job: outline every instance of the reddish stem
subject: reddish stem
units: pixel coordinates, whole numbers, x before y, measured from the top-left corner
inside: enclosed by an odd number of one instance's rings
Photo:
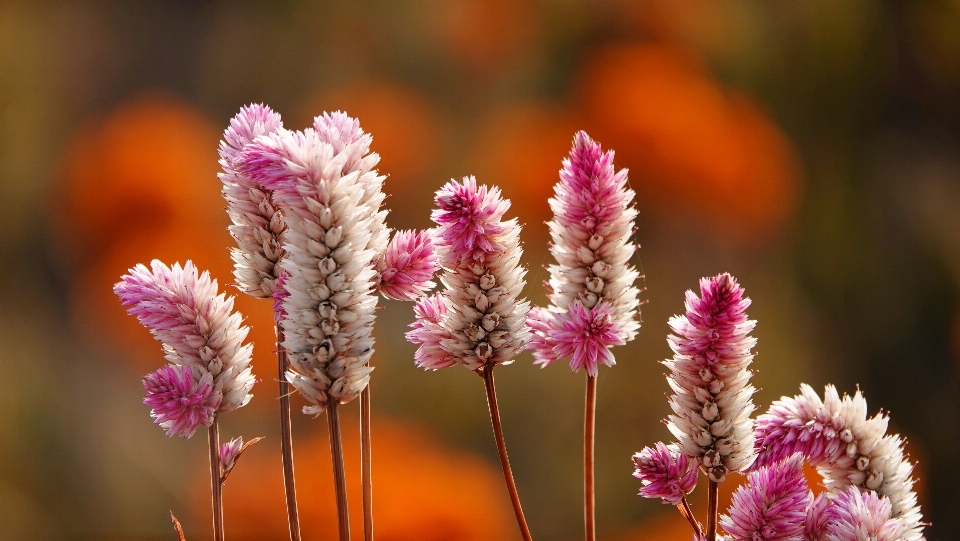
[[[279,378],[279,393],[282,464],[289,533],[291,541],[301,541],[301,534],[300,530],[296,492],[292,443],[291,409],[289,384],[286,379],[285,375],[288,368],[286,353],[282,345],[284,338],[282,329],[278,324],[277,329],[277,351]]]
[[[520,531],[525,541],[533,541],[524,516],[509,460],[503,435],[493,376],[493,365],[478,370],[479,375],[483,378],[485,386],[490,416],[495,439],[505,480],[514,510]]]
[[[224,541],[222,490],[221,467],[219,456],[219,433],[217,416],[216,415],[208,431],[209,453],[211,480],[211,491],[214,537],[216,541]]]
[[[584,504],[585,526],[585,541],[596,541],[595,513],[595,483],[594,479],[595,431],[596,389],[596,377],[588,375],[586,385],[584,428]]]
[[[336,495],[338,518],[339,537],[340,541],[350,541],[349,513],[342,446],[341,430],[339,420],[338,404],[335,398],[330,400],[326,409],[327,418]]]
[[[373,530],[372,487],[371,405],[370,388],[369,382],[360,395],[361,457],[361,471],[364,537],[364,541],[373,541],[374,537]]]

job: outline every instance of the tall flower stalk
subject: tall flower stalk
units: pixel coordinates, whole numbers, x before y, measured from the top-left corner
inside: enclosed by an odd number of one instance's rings
[[[252,397],[250,391],[255,381],[250,368],[252,345],[242,345],[249,328],[241,326],[242,316],[233,311],[233,299],[217,293],[217,282],[206,272],[199,274],[190,260],[182,267],[178,264],[169,267],[154,259],[149,270],[143,265],[137,265],[114,286],[114,290],[131,315],[135,315],[162,344],[162,349],[169,364],[143,378],[147,394],[144,403],[153,407],[151,414],[169,436],[191,437],[200,425],[208,427],[209,454],[214,537],[216,541],[224,540],[222,492],[224,473],[220,458],[218,415],[246,405]]]
[[[345,541],[350,537],[347,499],[338,406],[357,398],[367,387],[372,369],[368,364],[373,351],[372,330],[376,305],[376,264],[386,247],[388,232],[384,224],[382,177],[373,168],[379,157],[365,154],[370,140],[346,114],[318,116],[312,128],[297,132],[281,129],[259,138],[244,150],[237,167],[273,191],[273,198],[283,211],[287,226],[283,247],[286,255],[279,264],[284,272],[281,326],[290,367],[285,378],[312,404],[303,409],[306,414],[327,414],[338,506],[340,538]]]
[[[524,323],[530,305],[518,297],[524,285],[525,270],[519,264],[522,251],[519,242],[520,227],[514,218],[503,222],[502,218],[511,204],[501,198],[499,189],[476,185],[474,177],[466,177],[460,182],[452,180],[437,192],[432,219],[437,225],[434,241],[442,270],[441,281],[446,289],[432,297],[420,299],[415,307],[416,321],[407,336],[411,342],[420,344],[416,357],[417,365],[430,370],[459,364],[479,374],[484,382],[491,422],[507,487],[522,536],[528,541],[532,538],[523,513],[503,437],[493,373],[495,366],[511,363],[516,355],[525,348],[530,335]]]
[[[696,462],[708,477],[708,505],[705,538],[709,541],[717,540],[719,483],[724,481],[728,473],[744,471],[754,461],[752,412],[754,408],[751,398],[755,389],[748,383],[753,373],[747,369],[753,358],[751,351],[757,340],[749,336],[756,323],[748,319],[744,310],[751,304],[736,280],[727,273],[711,278],[703,278],[700,283],[701,297],[689,290],[686,295],[686,314],[670,318],[669,325],[674,334],[667,338],[675,357],[663,363],[671,372],[667,379],[674,393],[669,400],[673,413],[668,420],[668,428],[677,439],[681,451]]]
[[[585,398],[584,433],[584,508],[586,541],[596,539],[595,514],[594,461],[596,385],[599,364],[613,366],[616,362],[610,349],[635,338],[638,328],[639,290],[633,285],[639,274],[629,262],[636,248],[631,241],[637,210],[631,205],[635,195],[627,186],[627,170],[615,171],[612,151],[603,152],[601,146],[582,131],[575,135],[570,156],[564,160],[554,197],[548,201],[555,217],[548,223],[553,241],[551,252],[558,263],[550,266],[549,297],[551,306],[531,310],[528,324],[533,334],[530,346],[535,352],[536,363],[545,366],[558,359],[569,357],[571,369],[576,372],[584,368],[587,374]]]
[[[252,104],[241,109],[224,132],[219,149],[221,172],[222,193],[227,203],[227,212],[232,222],[229,230],[238,245],[230,250],[235,266],[234,275],[240,290],[254,297],[271,299],[277,290],[277,282],[281,267],[277,264],[283,255],[282,244],[286,225],[269,189],[255,179],[237,169],[236,163],[244,149],[258,137],[283,128],[280,115],[266,106]],[[276,324],[281,440],[281,457],[289,533],[291,541],[300,541],[301,537],[295,482],[289,385],[285,378],[288,365],[285,352],[282,347],[283,332],[279,324],[280,313],[276,313]]]

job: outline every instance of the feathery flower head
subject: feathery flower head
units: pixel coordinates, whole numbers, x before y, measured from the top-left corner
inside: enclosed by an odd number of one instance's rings
[[[832,503],[826,492],[822,492],[816,497],[808,508],[804,522],[804,530],[803,537],[804,541],[826,541],[827,525],[830,518],[829,510]]]
[[[212,376],[216,395],[220,395],[217,413],[229,412],[246,404],[253,396],[249,393],[255,382],[250,366],[252,344],[241,345],[248,332],[248,327],[241,326],[242,316],[233,310],[233,298],[218,293],[216,280],[212,280],[207,271],[200,275],[190,260],[182,267],[178,264],[169,267],[157,260],[153,260],[150,269],[141,264],[131,269],[113,288],[124,306],[129,306],[128,313],[137,317],[163,345],[164,357],[172,364],[188,368],[195,382],[199,383],[207,373]]]
[[[697,464],[690,460],[675,446],[668,446],[659,441],[654,448],[647,447],[632,457],[636,467],[634,476],[641,480],[642,486],[638,495],[648,498],[662,498],[664,504],[676,505],[695,488],[698,474]]]
[[[484,185],[477,187],[475,177],[469,176],[459,183],[452,180],[436,192],[435,200],[437,208],[432,211],[431,219],[439,225],[435,233],[437,245],[447,248],[444,252],[448,259],[443,262],[444,267],[452,268],[462,263],[473,261],[483,262],[487,256],[501,252],[503,248],[496,243],[496,238],[504,233],[505,229],[511,224],[515,225],[515,219],[505,223],[501,219],[510,206],[509,200],[501,199],[501,191],[496,187],[489,189]]]
[[[245,443],[242,437],[237,437],[221,445],[219,451],[219,456],[221,476],[221,482],[225,481],[234,468],[242,453],[250,446],[263,439],[263,437],[257,437]]]
[[[369,167],[379,159],[374,155],[355,157],[357,148],[367,151],[369,136],[354,140],[355,133],[336,129],[339,124],[351,124],[339,115],[318,118],[316,122],[325,131],[309,128],[301,133],[280,129],[249,145],[238,160],[238,167],[274,191],[274,199],[284,211],[287,227],[284,247],[286,254],[280,265],[289,275],[283,283],[287,296],[282,299],[284,342],[290,364],[287,380],[313,405],[303,408],[306,414],[322,414],[330,398],[345,403],[357,397],[368,383],[372,368],[367,365],[373,351],[372,329],[377,298],[374,294],[376,275],[375,265],[385,249],[388,232],[384,224],[386,212],[379,210],[384,198],[382,188],[383,177]]]
[[[674,414],[668,418],[668,427],[678,440],[681,450],[689,456],[696,459],[712,481],[721,482],[729,471],[744,471],[755,458],[752,414],[754,407],[751,398],[755,389],[748,383],[752,374],[747,368],[754,358],[750,351],[757,341],[749,335],[757,322],[747,319],[745,312],[751,301],[743,296],[743,290],[731,275],[724,273],[712,278],[701,278],[701,298],[689,290],[686,295],[686,314],[670,318],[669,324],[675,335],[668,336],[668,342],[674,353],[673,359],[663,362],[671,371],[668,381],[674,393],[669,400]]]
[[[433,300],[418,304],[416,330],[407,334],[410,340],[422,344],[417,354],[418,365],[429,369],[451,366],[451,358],[471,370],[512,362],[515,355],[524,349],[530,335],[524,324],[529,305],[526,301],[517,299],[524,285],[525,270],[520,265],[522,250],[519,243],[520,228],[515,219],[500,221],[510,204],[508,200],[501,200],[498,188],[477,187],[474,177],[465,177],[462,182],[452,180],[437,192],[436,199],[438,209],[433,211],[432,218],[438,225],[434,237],[438,258],[443,269],[441,280],[446,289]],[[435,327],[432,316],[440,314],[439,329]]]
[[[252,104],[244,108],[231,120],[230,125],[225,131],[219,148],[221,171],[218,175],[223,185],[222,192],[227,204],[227,211],[232,223],[228,230],[237,242],[237,247],[230,250],[235,266],[234,274],[240,289],[246,293],[258,298],[269,298],[272,293],[276,264],[281,255],[282,242],[279,238],[285,228],[283,218],[270,197],[270,190],[266,189],[257,181],[236,168],[236,163],[244,148],[260,136],[282,129],[282,122],[279,115],[266,106]]]
[[[441,326],[441,321],[448,311],[440,293],[426,297],[422,297],[415,302],[414,308],[416,319],[410,326],[414,329],[405,334],[407,340],[420,346],[415,354],[415,365],[426,370],[433,370],[457,365],[457,360],[453,355],[445,351],[441,345],[442,341],[451,339],[451,334]]]
[[[850,487],[840,493],[832,500],[828,510],[829,519],[825,541],[900,541],[907,538],[906,526],[903,520],[891,517],[891,502],[885,497],[880,496],[871,491],[862,491],[855,487]]]
[[[415,301],[436,285],[432,280],[435,273],[439,268],[431,239],[431,232],[427,230],[417,232],[412,231],[397,231],[391,240],[384,255],[380,259],[377,266],[379,277],[379,291],[389,299]]]
[[[614,171],[612,151],[605,152],[583,131],[576,134],[570,156],[564,160],[554,197],[548,201],[555,217],[548,223],[553,241],[551,252],[558,263],[549,267],[550,277],[548,287],[551,306],[533,312],[528,323],[535,337],[530,341],[537,363],[546,366],[555,360],[586,351],[600,353],[599,349],[620,345],[636,337],[638,326],[639,290],[633,285],[639,274],[629,262],[636,248],[631,241],[637,210],[631,206],[635,193],[627,187],[627,170]],[[597,362],[584,362],[582,355],[570,362],[574,372],[585,366],[591,376],[596,376]],[[602,334],[613,339],[598,339],[592,328],[601,319],[605,330]],[[604,365],[613,366],[613,357],[609,350],[601,355]],[[571,329],[579,329],[581,334],[571,333]]]
[[[575,373],[584,367],[589,376],[596,376],[598,372],[598,365],[614,366],[615,360],[610,348],[627,343],[628,333],[616,322],[613,305],[606,303],[599,303],[591,309],[586,308],[577,298],[569,307],[568,318],[558,318],[559,327],[553,330],[549,337],[557,343],[553,349],[556,358],[570,357],[570,367]],[[532,329],[536,329],[536,324],[529,324]],[[538,364],[548,364],[541,360]]]
[[[195,381],[191,371],[187,366],[165,365],[155,372],[146,375],[143,379],[143,385],[147,393],[143,403],[152,407],[151,414],[155,423],[166,430],[167,437],[179,436],[190,439],[200,425],[210,426],[215,418],[218,405],[222,395],[215,391],[211,374],[207,373],[202,376],[199,381]]]
[[[902,537],[907,541],[916,541],[922,538],[922,516],[913,487],[913,465],[905,455],[902,438],[895,434],[886,434],[890,417],[882,413],[867,419],[867,404],[859,389],[852,398],[847,394],[841,398],[833,386],[827,385],[823,401],[809,385],[801,385],[801,395],[792,398],[784,397],[773,403],[768,411],[757,418],[756,445],[758,463],[765,464],[775,460],[786,452],[801,452],[818,470],[824,478],[827,490],[834,496],[851,485],[874,492],[889,499],[893,519],[902,519],[905,529]]]
[[[721,524],[733,540],[754,541],[766,540],[791,541],[802,541],[808,508],[813,500],[803,474],[803,457],[797,454],[782,461],[751,472],[746,483],[735,491],[728,514],[721,517]]]

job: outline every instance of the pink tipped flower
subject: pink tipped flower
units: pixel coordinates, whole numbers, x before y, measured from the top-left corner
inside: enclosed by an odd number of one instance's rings
[[[568,317],[561,319],[559,328],[555,329],[550,337],[556,343],[553,349],[556,358],[570,357],[570,367],[575,372],[586,367],[587,375],[595,377],[598,373],[598,365],[614,366],[615,360],[610,348],[627,343],[627,332],[616,322],[613,305],[601,302],[588,310],[578,299],[570,305]],[[546,361],[537,361],[545,365]]]
[[[891,502],[885,497],[879,496],[871,491],[862,491],[854,486],[839,493],[832,501],[828,511],[830,517],[827,528],[826,541],[899,541],[907,538],[906,526],[901,519],[891,518]]]
[[[675,446],[668,446],[659,441],[654,448],[646,447],[639,453],[635,454],[633,458],[636,468],[634,476],[641,480],[642,486],[638,495],[648,498],[661,498],[664,504],[677,505],[688,494],[692,492],[696,485],[698,472],[697,464],[690,460]]]
[[[182,267],[178,264],[169,267],[154,259],[149,270],[142,264],[136,266],[114,286],[114,290],[131,315],[136,315],[142,324],[162,343],[166,359],[172,364],[185,366],[197,384],[208,374],[212,377],[218,400],[217,412],[221,413],[231,411],[245,405],[252,397],[250,392],[255,382],[250,365],[252,345],[242,345],[249,328],[241,326],[242,316],[233,310],[233,298],[218,293],[216,281],[211,279],[207,272],[200,274],[190,260]]]
[[[416,301],[414,308],[416,319],[410,326],[414,329],[406,333],[407,340],[420,346],[415,354],[415,362],[418,367],[427,370],[433,370],[457,365],[457,360],[453,355],[445,351],[441,345],[443,341],[451,339],[451,334],[441,326],[441,321],[447,313],[447,309],[440,294],[427,297],[423,297]]]
[[[214,390],[213,379],[209,373],[203,375],[199,381],[195,381],[191,370],[186,366],[166,365],[155,372],[149,374],[143,378],[143,385],[147,393],[143,403],[152,407],[151,414],[155,423],[166,430],[167,437],[179,436],[190,439],[200,425],[209,427],[215,418],[220,399],[222,395]]]
[[[316,119],[314,127],[298,133],[280,129],[249,144],[237,162],[237,167],[273,191],[273,199],[283,210],[287,228],[284,239],[285,256],[280,265],[290,276],[282,283],[287,296],[282,298],[284,342],[290,364],[287,380],[312,404],[304,408],[306,414],[322,414],[331,398],[343,404],[358,397],[368,382],[373,369],[367,365],[373,351],[372,329],[377,301],[375,264],[386,249],[388,232],[384,224],[386,212],[380,209],[384,196],[381,188],[384,177],[372,169],[379,157],[368,153],[370,136],[358,136],[348,116],[336,114]]]
[[[431,216],[438,225],[434,236],[438,257],[443,269],[442,282],[447,288],[432,300],[417,306],[417,319],[411,340],[422,344],[417,354],[418,366],[431,369],[452,365],[451,359],[472,370],[512,362],[515,355],[524,349],[530,335],[524,324],[529,305],[526,301],[517,299],[524,285],[525,270],[520,265],[522,250],[519,243],[520,227],[515,220],[499,221],[511,203],[501,199],[498,188],[477,187],[474,177],[465,177],[462,182],[451,181],[436,193],[437,208]],[[439,314],[439,331],[432,317]]]
[[[827,527],[830,517],[829,509],[830,511],[831,500],[825,492],[818,495],[807,509],[806,516],[804,523],[804,533],[803,537],[804,541],[825,541],[826,537]]]
[[[255,297],[269,298],[272,293],[276,264],[281,255],[281,236],[286,226],[271,197],[270,191],[259,182],[236,168],[241,152],[258,137],[282,129],[282,122],[279,115],[266,106],[252,104],[244,108],[231,120],[230,125],[225,131],[219,149],[222,172],[218,175],[223,185],[222,192],[227,204],[227,211],[232,223],[228,230],[237,242],[237,247],[230,250],[235,266],[235,277],[240,290]]]
[[[787,541],[802,541],[807,510],[813,499],[804,479],[802,455],[795,455],[785,460],[751,472],[746,484],[739,487],[735,492],[727,515],[721,517],[721,525],[735,541],[752,541],[770,540]]]
[[[917,541],[923,537],[922,515],[913,486],[913,465],[904,454],[903,441],[897,434],[886,434],[889,418],[882,413],[867,419],[867,404],[860,390],[852,397],[845,395],[841,398],[833,386],[827,386],[823,401],[808,385],[801,385],[801,395],[776,401],[765,414],[758,417],[756,435],[758,463],[768,463],[787,452],[802,452],[824,477],[826,489],[834,496],[851,485],[873,491],[889,500],[893,518],[902,520],[905,528],[903,538],[907,541]]]
[[[377,269],[379,273],[379,289],[382,294],[390,299],[411,301],[421,297],[436,285],[432,280],[434,274],[439,268],[430,235],[430,231],[397,231],[391,240],[383,257],[379,260]]]
[[[437,245],[447,248],[444,266],[450,268],[472,261],[481,262],[491,256],[503,251],[503,247],[496,242],[496,238],[504,233],[510,224],[500,220],[509,208],[511,202],[501,199],[500,188],[489,189],[483,185],[478,188],[474,177],[465,177],[461,183],[454,181],[449,182],[436,193],[435,201],[437,208],[433,210],[431,218],[439,225],[435,233]]]
[[[677,439],[683,452],[698,461],[714,482],[723,481],[728,472],[745,470],[755,458],[752,414],[754,407],[751,398],[755,389],[748,383],[752,374],[747,368],[754,358],[750,351],[757,341],[749,335],[756,323],[748,319],[744,311],[751,304],[736,280],[730,274],[721,274],[715,277],[701,279],[701,298],[689,290],[686,295],[686,315],[672,317],[668,323],[675,334],[668,337],[668,342],[674,353],[673,359],[663,362],[671,371],[668,381],[674,393],[669,400],[674,414],[668,418],[668,427]]]
[[[261,436],[244,443],[242,436],[231,440],[221,445],[219,451],[219,456],[221,471],[221,482],[225,481],[234,468],[242,453],[250,446],[263,439]]]
[[[553,241],[551,252],[558,263],[550,266],[549,296],[551,306],[533,313],[528,323],[535,336],[530,344],[538,364],[545,366],[558,359],[583,351],[595,352],[608,367],[614,365],[612,353],[597,349],[621,345],[635,337],[638,329],[639,290],[633,285],[639,274],[629,262],[636,248],[631,241],[637,211],[631,206],[635,193],[627,187],[627,170],[614,171],[612,151],[605,152],[583,131],[576,134],[569,158],[564,159],[554,197],[548,200],[555,218],[548,223]],[[586,366],[590,375],[596,375],[597,362],[586,362],[580,357],[569,364],[574,371]],[[596,339],[595,324],[602,319],[605,336],[616,337],[613,341]],[[581,335],[572,334],[569,329],[580,329]]]

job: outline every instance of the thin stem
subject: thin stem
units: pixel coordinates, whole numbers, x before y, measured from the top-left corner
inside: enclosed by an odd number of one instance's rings
[[[709,481],[708,496],[708,500],[706,541],[716,541],[718,517],[718,493],[719,483],[712,481]]]
[[[374,537],[373,530],[372,487],[372,458],[371,435],[371,408],[370,387],[369,382],[362,392],[360,398],[360,417],[361,437],[360,441],[361,451],[361,471],[364,537],[364,541],[373,541]]]
[[[211,480],[211,491],[214,537],[215,541],[224,541],[223,509],[222,494],[221,466],[219,456],[219,433],[217,416],[216,415],[208,431],[209,453]]]
[[[327,406],[327,418],[336,495],[338,518],[339,537],[340,541],[350,541],[349,513],[344,465],[338,407],[337,399],[332,399]]]
[[[288,366],[286,353],[282,345],[284,338],[282,328],[277,324],[277,351],[279,378],[279,392],[280,414],[282,465],[290,541],[300,541],[301,537],[296,494],[292,440],[290,392],[288,383],[285,376]]]
[[[524,516],[509,460],[503,435],[493,376],[493,366],[489,366],[477,371],[483,379],[485,386],[490,416],[495,439],[505,480],[521,533],[525,541],[533,541]]]
[[[595,541],[596,537],[595,514],[595,490],[594,473],[596,392],[596,377],[588,375],[586,383],[584,427],[584,504],[585,526],[585,541]]]
[[[688,521],[691,525],[694,531],[697,541],[703,537],[701,526],[694,516],[687,500],[685,496],[680,500],[682,501],[677,506],[681,513]]]

